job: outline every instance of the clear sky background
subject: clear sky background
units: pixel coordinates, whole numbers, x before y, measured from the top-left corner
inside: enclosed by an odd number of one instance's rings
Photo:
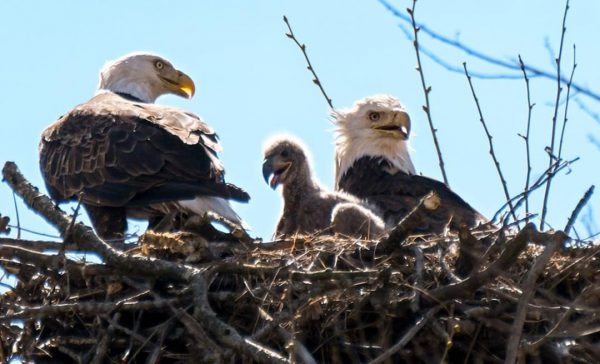
[[[302,138],[313,153],[316,174],[328,189],[333,185],[333,129],[328,117],[328,107],[311,78],[299,49],[283,34],[287,31],[281,16],[287,15],[299,39],[306,44],[311,60],[336,107],[350,107],[358,98],[377,93],[391,93],[406,103],[413,122],[413,161],[419,173],[442,179],[425,114],[420,107],[424,102],[413,48],[398,26],[400,22],[376,0],[296,1],[109,1],[99,2],[53,1],[1,1],[0,6],[0,107],[0,160],[14,160],[33,183],[44,189],[38,166],[37,147],[41,131],[58,117],[94,94],[100,69],[105,62],[133,51],[150,51],[163,55],[197,82],[197,94],[192,101],[165,95],[157,103],[177,106],[201,115],[220,134],[227,180],[246,188],[253,198],[249,204],[234,206],[253,228],[252,234],[268,239],[272,233],[282,205],[280,191],[274,192],[264,183],[261,174],[263,140],[282,131]],[[519,53],[529,65],[552,71],[554,66],[546,41],[557,52],[564,6],[564,1],[420,1],[417,6],[416,18],[433,29],[491,55],[505,59],[516,58]],[[431,111],[438,133],[451,187],[485,215],[491,216],[505,200],[465,76],[451,72],[423,56],[423,66],[428,84],[432,86]],[[524,80],[489,80],[473,79],[511,194],[519,193],[524,186],[526,166],[523,140],[516,133],[525,133],[527,108]],[[600,124],[574,104],[570,103],[564,158],[581,157],[568,174],[563,173],[554,181],[550,202],[549,224],[561,229],[588,186],[600,183],[600,148],[590,140],[600,140]],[[600,1],[572,1],[567,21],[563,70],[571,72],[574,43],[577,47],[577,68],[574,80],[600,92],[599,59]],[[546,168],[548,162],[544,148],[548,143],[557,84],[550,79],[532,79],[531,92],[534,103],[531,143],[534,179]],[[421,34],[421,44],[458,68],[465,60],[472,71],[505,73],[502,69],[485,64]],[[56,235],[49,226],[18,203],[22,227]],[[600,200],[596,195],[580,216],[588,221],[589,233],[581,223],[576,226],[583,238],[600,225],[592,213]],[[0,212],[16,221],[11,192],[7,186],[0,185]],[[582,95],[575,96],[595,112],[600,112],[600,103]],[[540,212],[542,189],[533,198],[533,208]],[[413,2],[395,0],[390,2],[402,11]],[[563,121],[564,104],[558,118]],[[40,238],[26,233],[26,238]]]

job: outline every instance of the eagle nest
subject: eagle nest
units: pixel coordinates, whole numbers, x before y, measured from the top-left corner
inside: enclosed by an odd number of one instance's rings
[[[421,203],[392,232],[377,242],[321,236],[307,236],[267,243],[257,243],[229,235],[209,236],[191,232],[169,233],[147,233],[134,245],[109,246],[84,225],[76,223],[23,178],[14,164],[8,162],[3,171],[4,179],[26,204],[59,229],[65,238],[63,243],[0,239],[1,267],[17,279],[15,286],[0,298],[0,361],[18,358],[24,362],[131,362],[164,363],[169,362],[368,363],[416,362],[489,363],[499,362],[600,363],[600,246],[565,247],[568,238],[563,232],[539,233],[531,223],[518,231],[497,230],[473,231],[466,229],[443,236],[415,236],[411,234],[427,204]],[[81,262],[64,253],[78,251],[99,255],[101,263]]]

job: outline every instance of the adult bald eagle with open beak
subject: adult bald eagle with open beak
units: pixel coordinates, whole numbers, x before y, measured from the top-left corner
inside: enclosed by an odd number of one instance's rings
[[[246,202],[250,199],[246,191],[224,181],[224,168],[216,156],[220,148],[215,132],[196,115],[176,108],[152,104],[159,96],[171,93],[189,99],[194,95],[195,85],[191,78],[160,56],[144,53],[133,53],[108,63],[102,68],[97,93],[91,100],[77,106],[44,130],[40,144],[40,168],[49,193],[58,202],[81,199],[99,236],[108,240],[123,238],[127,228],[127,217],[149,220],[149,228],[164,226],[165,219],[177,212],[202,215],[210,210],[237,224],[243,224],[227,200]]]
[[[344,191],[366,200],[380,209],[388,226],[394,225],[416,206],[420,199],[433,190],[441,199],[441,206],[424,219],[419,229],[422,233],[441,233],[448,227],[456,230],[462,223],[472,228],[487,220],[447,186],[443,183],[427,177],[417,175],[409,154],[408,142],[411,130],[411,122],[407,111],[397,98],[389,95],[374,95],[357,101],[351,109],[333,111],[333,121],[337,127],[335,176],[336,180],[336,189]]]

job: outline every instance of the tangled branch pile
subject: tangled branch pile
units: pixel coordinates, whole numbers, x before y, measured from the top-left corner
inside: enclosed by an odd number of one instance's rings
[[[16,357],[28,362],[270,362],[336,363],[425,362],[600,362],[600,267],[598,246],[563,249],[568,237],[561,232],[540,233],[531,223],[515,234],[497,230],[473,232],[465,230],[442,237],[417,237],[409,234],[421,211],[417,208],[382,241],[363,241],[313,236],[261,244],[239,242],[230,236],[216,242],[192,233],[146,233],[137,244],[113,247],[97,238],[90,228],[76,223],[26,181],[13,163],[7,163],[3,171],[4,179],[23,200],[65,236],[65,243],[39,242],[2,238],[0,248],[1,267],[17,277],[17,285],[0,299],[0,358],[4,362]],[[100,256],[102,263],[81,262],[67,257],[65,251],[89,252]]]

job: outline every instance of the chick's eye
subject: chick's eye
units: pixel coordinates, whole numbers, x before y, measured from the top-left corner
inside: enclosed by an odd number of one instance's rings
[[[378,112],[370,112],[368,115],[370,121],[376,121],[380,120],[381,116],[382,115]]]
[[[156,61],[155,63],[155,67],[159,70],[163,69],[164,67],[164,65],[162,61]]]
[[[286,158],[290,155],[289,154],[288,150],[285,149],[280,152],[280,156]]]

